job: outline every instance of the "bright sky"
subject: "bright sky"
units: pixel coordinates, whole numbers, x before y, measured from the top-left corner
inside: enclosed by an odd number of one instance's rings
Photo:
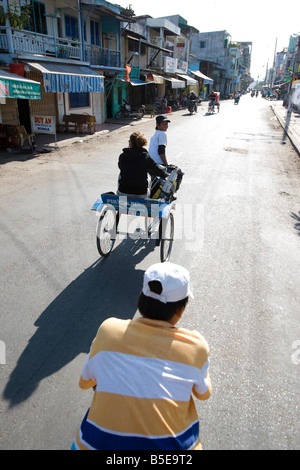
[[[253,42],[252,49],[251,74],[254,79],[265,77],[266,66],[272,67],[276,42],[277,37],[277,52],[288,46],[290,34],[300,33],[300,0],[254,0],[244,3],[239,0],[210,0],[206,2],[194,0],[151,0],[147,2],[140,0],[110,0],[110,2],[126,7],[131,6],[137,16],[147,14],[154,18],[171,15],[180,14],[190,25],[195,27],[201,32],[226,30],[231,36],[233,41],[249,41]]]

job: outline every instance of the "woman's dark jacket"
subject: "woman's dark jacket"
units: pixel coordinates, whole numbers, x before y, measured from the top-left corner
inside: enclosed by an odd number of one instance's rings
[[[150,156],[145,148],[132,147],[123,149],[123,153],[119,157],[118,165],[120,170],[119,183],[119,192],[138,195],[147,193],[148,186],[147,173],[153,174],[164,178],[167,174],[166,170],[162,167],[157,165],[155,161]]]

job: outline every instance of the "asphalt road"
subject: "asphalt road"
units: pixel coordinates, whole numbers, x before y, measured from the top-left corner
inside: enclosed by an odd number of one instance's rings
[[[194,294],[180,325],[201,331],[210,345],[213,394],[209,401],[198,403],[203,449],[300,449],[299,410],[300,357],[299,301],[300,233],[299,229],[300,211],[299,191],[300,161],[290,144],[282,145],[282,130],[266,100],[244,96],[238,105],[224,100],[219,114],[207,115],[205,103],[199,107],[197,115],[191,116],[184,110],[172,114],[168,134],[168,161],[181,167],[185,174],[178,196],[175,218],[176,234],[171,260],[190,269]],[[109,258],[105,260],[99,258],[95,241],[96,216],[89,210],[101,192],[115,190],[118,175],[117,158],[133,130],[142,130],[149,139],[154,130],[154,120],[150,118],[134,126],[128,126],[82,143],[78,142],[67,148],[23,162],[13,161],[0,166],[0,244],[1,248],[0,317],[0,449],[69,449],[75,433],[92,399],[92,392],[79,390],[78,381],[85,356],[100,323],[109,316],[132,318],[136,313],[136,301],[141,288],[143,273],[150,264],[159,261],[159,251],[153,244],[127,238],[119,240]]]

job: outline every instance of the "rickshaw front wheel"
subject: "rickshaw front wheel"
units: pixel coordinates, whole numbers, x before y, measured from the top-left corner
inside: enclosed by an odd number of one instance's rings
[[[169,217],[166,219],[161,219],[160,230],[160,256],[161,262],[169,261],[172,249],[174,236],[174,218],[172,213],[170,213]]]

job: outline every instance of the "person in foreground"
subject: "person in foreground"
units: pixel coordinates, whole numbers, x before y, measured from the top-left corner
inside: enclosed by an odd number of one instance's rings
[[[141,317],[131,320],[109,318],[102,323],[93,342],[82,371],[79,386],[84,389],[94,388],[94,395],[92,403],[81,424],[71,449],[126,450],[200,450],[202,447],[199,436],[199,422],[193,396],[203,401],[211,396],[211,383],[209,375],[209,350],[207,342],[200,333],[176,326],[184,311],[189,297],[189,274],[186,269],[173,263],[166,262],[153,265],[145,271],[142,291],[138,300],[138,307]]]

